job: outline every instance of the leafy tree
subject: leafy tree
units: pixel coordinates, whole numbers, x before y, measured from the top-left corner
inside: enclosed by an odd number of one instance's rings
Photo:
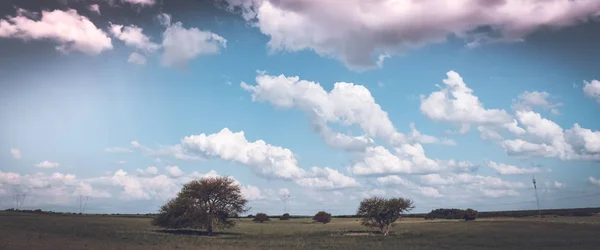
[[[257,213],[254,218],[253,221],[257,222],[262,223],[265,221],[270,221],[270,219],[267,214],[263,213]]]
[[[250,214],[246,216],[248,217],[246,218],[254,218],[254,215]]]
[[[317,213],[312,217],[313,221],[319,222],[325,224],[330,222],[331,220],[331,214],[324,211],[321,211]]]
[[[205,229],[211,236],[214,227],[221,228],[228,228],[234,226],[234,222],[227,219],[247,211],[246,205],[247,200],[243,198],[240,187],[233,179],[226,177],[210,177],[192,181],[184,185],[181,191],[172,199],[160,208],[158,216],[153,221],[153,225],[173,229],[188,228]]]
[[[413,202],[411,199],[399,198],[395,198],[387,199],[379,197],[374,197],[370,198],[366,198],[361,202],[356,215],[363,218],[362,225],[370,227],[376,227],[384,235],[388,235],[392,225],[397,219],[401,218],[402,214],[411,210],[414,208]]]
[[[478,214],[479,213],[475,210],[470,208],[466,210],[463,218],[465,221],[474,220],[475,220]]]
[[[280,218],[280,220],[290,220],[291,218],[292,217],[288,214],[290,213],[284,213]]]

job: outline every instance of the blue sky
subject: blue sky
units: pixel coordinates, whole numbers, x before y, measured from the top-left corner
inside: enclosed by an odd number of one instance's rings
[[[291,194],[288,213],[309,214],[324,209],[335,214],[353,214],[362,197],[375,196],[414,198],[417,213],[441,207],[475,208],[481,210],[535,209],[535,198],[531,178],[535,174],[543,208],[598,206],[600,182],[600,87],[598,66],[600,25],[594,15],[600,8],[595,2],[525,1],[520,12],[516,0],[497,5],[451,6],[449,2],[415,3],[353,0],[334,13],[327,9],[340,4],[335,1],[292,0],[283,2],[222,0],[212,3],[157,2],[150,0],[93,1],[13,1],[0,5],[0,89],[0,184],[1,208],[15,207],[15,193],[27,193],[22,207],[79,211],[79,197],[90,197],[85,211],[95,213],[150,213],[176,193],[182,183],[202,176],[227,175],[238,180],[253,212],[283,213],[282,195]],[[416,11],[434,3],[448,6],[446,13]],[[540,17],[532,17],[527,11],[541,9]],[[468,13],[489,13],[482,18]]]

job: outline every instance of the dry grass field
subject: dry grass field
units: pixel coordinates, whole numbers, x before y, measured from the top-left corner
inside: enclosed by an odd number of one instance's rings
[[[386,237],[374,234],[367,228],[361,226],[357,219],[343,218],[334,218],[330,224],[313,223],[308,219],[294,219],[287,221],[274,220],[263,223],[254,223],[247,219],[238,219],[236,227],[213,236],[207,236],[195,231],[167,231],[151,226],[149,218],[131,218],[104,216],[90,216],[31,214],[11,212],[0,212],[0,249],[10,250],[15,249],[165,249],[292,249],[488,249],[597,249],[600,244],[600,216],[584,217],[556,217],[552,216],[541,221],[535,218],[488,218],[474,221],[406,219],[395,225],[392,235]]]

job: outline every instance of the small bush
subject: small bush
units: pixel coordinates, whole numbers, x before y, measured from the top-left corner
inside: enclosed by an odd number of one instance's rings
[[[266,221],[269,221],[270,220],[268,216],[266,215],[268,214],[262,213],[257,213],[254,217],[253,221],[256,222],[262,223]]]
[[[313,216],[313,221],[319,222],[325,224],[330,222],[331,220],[331,214],[324,211],[319,211],[321,212],[316,213],[314,217]]]
[[[285,213],[278,219],[283,220],[290,220],[291,218],[292,217],[288,214],[290,213]]]
[[[248,217],[246,218],[254,218],[254,215],[250,214],[246,216]]]
[[[469,209],[466,210],[464,215],[463,218],[466,221],[475,220],[478,214],[479,213],[475,210],[469,208]]]

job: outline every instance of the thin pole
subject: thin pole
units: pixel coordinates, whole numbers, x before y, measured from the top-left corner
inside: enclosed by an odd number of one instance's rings
[[[535,193],[536,200],[538,211],[539,216],[540,220],[542,218],[540,206],[539,201],[539,197],[538,197],[536,181],[535,177],[533,175],[533,182]]]

